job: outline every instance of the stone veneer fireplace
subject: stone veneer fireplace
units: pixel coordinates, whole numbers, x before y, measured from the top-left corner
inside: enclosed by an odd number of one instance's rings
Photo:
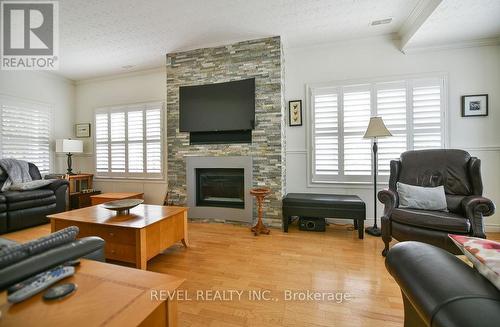
[[[179,198],[180,203],[190,206],[189,218],[212,218],[223,220],[249,221],[256,216],[256,209],[248,192],[251,187],[266,186],[271,188],[271,194],[265,201],[265,221],[278,227],[281,223],[281,199],[285,189],[285,110],[283,94],[283,58],[280,37],[262,39],[242,42],[229,45],[167,54],[167,157],[169,190],[174,198]],[[240,144],[190,144],[189,133],[179,132],[179,86],[201,85],[238,80],[255,77],[256,112],[255,128],[252,132],[252,143]],[[190,166],[194,159],[220,158],[222,162],[237,160],[232,158],[251,158],[245,176],[250,173],[244,192],[244,209],[236,208],[224,208],[212,206],[196,206],[196,171]],[[212,168],[224,168],[224,166],[212,166]],[[202,165],[197,168],[208,168]]]

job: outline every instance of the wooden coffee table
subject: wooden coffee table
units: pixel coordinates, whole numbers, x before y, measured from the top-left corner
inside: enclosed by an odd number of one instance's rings
[[[91,205],[96,205],[112,201],[126,199],[143,199],[143,193],[135,192],[107,192],[109,193],[104,193],[96,195],[93,195],[89,198],[91,198]]]
[[[0,326],[35,326],[39,327],[66,326],[78,327],[82,326],[163,326],[172,327],[177,326],[177,302],[175,297],[171,298],[158,296],[160,292],[169,292],[173,294],[185,280],[171,275],[146,271],[89,260],[82,259],[80,264],[76,269],[75,275],[57,282],[58,284],[71,283],[77,284],[77,289],[72,295],[58,301],[49,302],[42,300],[42,292],[23,302],[16,304],[11,304],[6,301],[6,292],[0,293]]]
[[[187,214],[187,208],[170,206],[146,205],[142,204],[131,209],[129,215],[118,215],[114,212],[104,208],[100,205],[69,211],[48,216],[51,221],[51,228],[52,232],[71,226],[77,226],[80,230],[78,237],[98,236],[106,240],[105,249],[106,258],[135,264],[136,268],[147,269],[147,261],[175,243],[181,241],[185,247],[188,247]]]

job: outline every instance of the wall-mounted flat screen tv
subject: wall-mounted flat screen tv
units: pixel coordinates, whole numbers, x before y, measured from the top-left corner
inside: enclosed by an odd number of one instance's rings
[[[202,132],[235,131],[250,130],[254,129],[255,121],[255,78],[249,79],[204,85],[190,86],[183,86],[179,88],[179,127],[181,132]]]

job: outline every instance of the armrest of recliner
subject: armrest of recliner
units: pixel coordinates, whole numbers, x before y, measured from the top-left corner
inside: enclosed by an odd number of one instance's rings
[[[378,193],[378,200],[384,204],[384,216],[386,217],[390,217],[392,210],[396,208],[396,205],[398,201],[398,197],[397,193],[389,189],[387,190],[383,190]]]
[[[485,237],[484,226],[482,221],[484,216],[491,216],[495,211],[495,206],[493,202],[489,199],[481,196],[474,195],[472,196],[468,196],[463,199],[461,203],[463,211],[466,217],[470,220],[472,228],[473,235],[477,237]]]
[[[44,187],[45,188],[50,189],[55,192],[58,188],[62,186],[66,186],[66,188],[69,184],[69,182],[67,180],[63,179],[55,179],[52,183]]]
[[[500,294],[493,284],[481,275],[477,270],[470,267],[461,260],[450,253],[444,250],[431,245],[412,241],[396,243],[388,252],[385,263],[388,271],[394,278],[401,289],[403,295],[426,325],[435,327],[446,326],[497,326],[500,318]],[[405,307],[405,313],[409,309]]]

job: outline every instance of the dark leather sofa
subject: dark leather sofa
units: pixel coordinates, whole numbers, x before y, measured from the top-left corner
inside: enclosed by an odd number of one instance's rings
[[[396,244],[387,254],[386,263],[387,269],[397,282],[401,289],[404,307],[404,327],[430,326],[437,327],[468,327],[477,326],[488,327],[498,326],[500,321],[500,291],[491,283],[475,270],[453,255],[437,247],[419,242],[408,241]]]
[[[68,181],[64,180],[55,180],[49,185],[40,189],[18,192],[20,191],[12,191],[0,192],[0,234],[1,234],[49,222],[46,216],[51,214],[66,211]],[[29,162],[29,172],[33,180],[43,179],[37,167],[33,164]],[[7,177],[6,175],[0,178],[0,189]]]
[[[440,247],[452,253],[459,254],[459,250],[449,238],[448,233],[467,235],[484,238],[486,237],[483,224],[483,217],[494,214],[495,207],[492,201],[482,196],[483,188],[480,169],[481,161],[464,150],[446,149],[431,150],[408,151],[401,154],[400,160],[391,161],[390,170],[389,189],[378,192],[378,198],[385,206],[381,222],[382,236],[385,246],[382,255],[386,255],[392,238],[402,241],[420,241]],[[448,212],[432,211],[399,208],[399,203],[397,191],[397,182],[426,187],[444,186]]]
[[[0,290],[53,267],[74,259],[84,258],[103,262],[105,261],[104,248],[105,243],[103,239],[99,237],[87,237],[76,239],[79,230],[75,225],[41,238],[22,244],[17,243],[0,237]]]

